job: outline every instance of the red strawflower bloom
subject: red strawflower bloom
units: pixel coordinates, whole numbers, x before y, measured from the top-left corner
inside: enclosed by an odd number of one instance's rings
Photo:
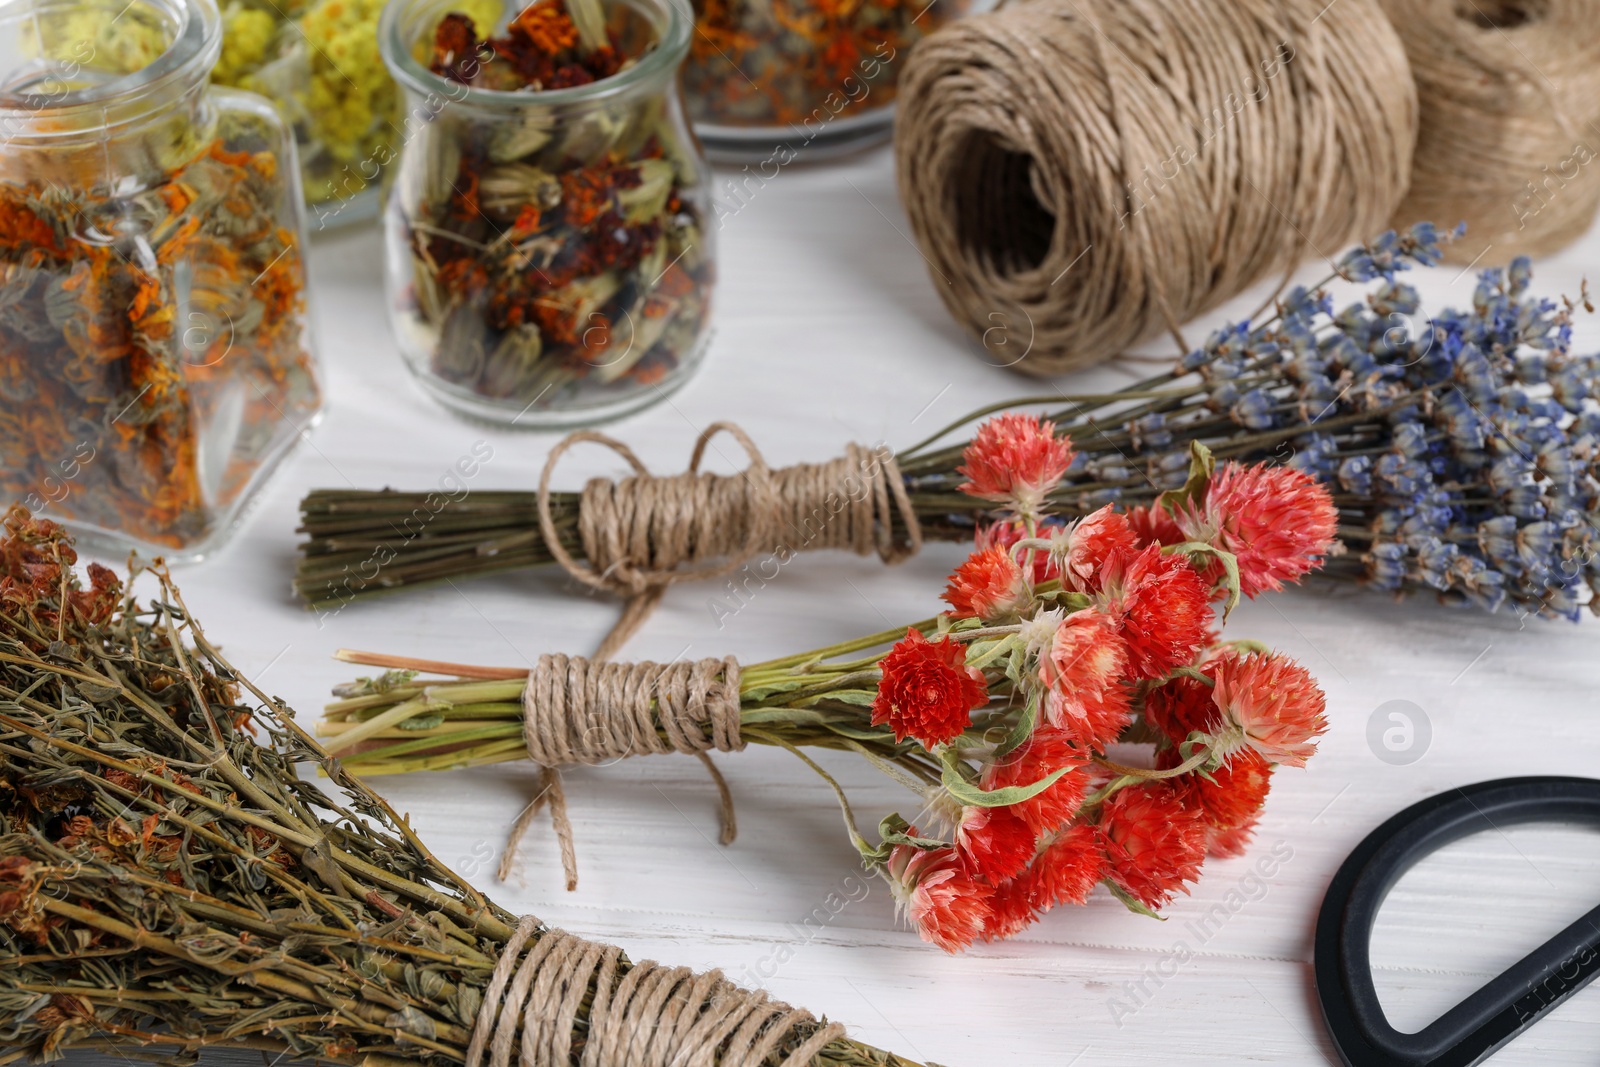
[[[977,617],[984,620],[994,620],[1016,615],[1031,601],[1031,590],[1024,578],[1020,567],[1007,549],[997,546],[976,550],[950,577],[943,599],[952,606],[952,615],[958,618]]]
[[[970,725],[972,711],[988,703],[988,691],[982,672],[966,666],[966,647],[947,638],[931,642],[914,628],[881,661],[882,676],[872,710],[872,725],[889,724],[898,742],[910,735],[928,748],[951,741]]]
[[[1325,695],[1309,672],[1295,661],[1279,654],[1242,654],[1229,650],[1208,663],[1205,670],[1216,682],[1211,697],[1224,716],[1223,741],[1225,754],[1231,755],[1248,747],[1261,754],[1267,761],[1302,768],[1315,750],[1314,740],[1326,731]]]
[[[1227,463],[1213,476],[1202,504],[1183,507],[1174,518],[1188,540],[1206,542],[1235,555],[1239,564],[1241,593],[1247,597],[1282,589],[1285,582],[1294,582],[1321,565],[1337,534],[1338,516],[1327,488],[1305,473],[1290,467]]]
[[[1179,676],[1146,693],[1144,715],[1147,722],[1165,735],[1175,746],[1186,741],[1192,732],[1214,733],[1222,721],[1221,713],[1213,699],[1213,686],[1194,678]],[[1207,669],[1203,664],[1200,669],[1203,673]]]
[[[1019,512],[1034,513],[1046,496],[1063,478],[1075,455],[1068,438],[1055,436],[1053,422],[1018,413],[1008,413],[991,418],[981,425],[963,453],[963,465],[956,470],[968,479],[959,488],[963,492],[983,500],[1012,505]]]
[[[1107,505],[1077,522],[1050,533],[1050,538],[1056,546],[1055,554],[1065,562],[1061,569],[1069,586],[1080,591],[1097,590],[1102,568],[1115,551],[1130,551],[1139,547],[1136,532],[1125,515]]]
[[[975,545],[979,552],[993,547],[1004,550],[1009,554],[1014,546],[1028,534],[1020,522],[1006,520],[978,527],[975,537]],[[1030,582],[1036,585],[1060,577],[1060,571],[1052,554],[1042,549],[1027,554],[1031,559],[1031,566],[1025,571]],[[1047,524],[1042,532],[1046,534],[1055,527]]]
[[[1147,506],[1137,505],[1128,509],[1126,516],[1140,548],[1153,544],[1164,546],[1184,543],[1189,539],[1169,512],[1158,503]]]
[[[971,870],[993,885],[1011,878],[1028,865],[1036,852],[1036,836],[1025,821],[1011,809],[972,806],[964,808],[956,833],[956,846]]]
[[[892,850],[886,871],[897,904],[922,939],[952,953],[969,946],[985,929],[991,914],[992,888],[971,876],[954,848],[923,849],[901,844]],[[914,827],[907,832],[915,835]]]
[[[1137,901],[1154,910],[1163,906],[1180,890],[1187,892],[1186,884],[1196,879],[1205,856],[1207,837],[1205,820],[1199,811],[1185,807],[1174,788],[1160,781],[1123,788],[1106,801],[1099,826],[1111,880]]]
[[[1214,827],[1207,827],[1207,855],[1226,858],[1242,855],[1253,840],[1256,827],[1262,814],[1258,812],[1239,825],[1225,830]]]
[[[1031,881],[1025,871],[1022,876],[1006,882],[995,888],[990,899],[991,912],[981,936],[984,941],[998,941],[1010,938],[1037,920],[1038,916],[1031,903]]]
[[[1040,793],[1007,809],[1020,817],[1035,835],[1050,833],[1067,824],[1075,818],[1089,787],[1089,779],[1082,769],[1089,758],[1067,732],[1040,727],[1024,743],[1001,760],[985,767],[981,785],[986,790],[1029,785],[1064,767],[1072,768]]]
[[[1099,600],[1103,608],[1121,623],[1121,633],[1127,645],[1132,676],[1137,679],[1161,678],[1178,666],[1191,664],[1197,652],[1209,639],[1214,616],[1210,603],[1210,591],[1183,554],[1163,555],[1160,547],[1152,545],[1136,552],[1115,550],[1101,569]]]
[[[1246,749],[1211,773],[1210,779],[1198,774],[1186,774],[1171,781],[1185,805],[1200,811],[1210,828],[1220,831],[1233,830],[1253,823],[1259,816],[1270,790],[1273,765],[1254,750]],[[1174,748],[1158,753],[1157,766],[1165,770],[1181,763],[1181,756]]]
[[[1000,940],[1014,935],[1056,905],[1083,905],[1094,888],[1106,876],[1106,858],[1093,825],[1079,824],[1068,828],[1048,843],[1025,871],[996,889],[991,902],[992,915],[982,937],[987,941]]]
[[[1087,824],[1078,824],[1063,832],[1044,848],[1025,875],[1032,884],[1031,903],[1041,913],[1057,905],[1085,903],[1093,889],[1107,874],[1106,857],[1094,827]]]
[[[1123,682],[1128,672],[1128,649],[1115,621],[1101,612],[1086,610],[1068,614],[1055,631],[1049,649],[1040,654],[1040,678],[1047,687],[1043,710],[1046,721],[1053,727],[1067,732],[1087,748],[1101,748],[1113,742],[1130,720],[1129,693]]]

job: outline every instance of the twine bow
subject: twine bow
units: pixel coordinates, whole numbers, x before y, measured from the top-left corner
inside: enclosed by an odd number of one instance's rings
[[[717,422],[698,436],[687,471],[658,477],[623,442],[590,430],[567,435],[550,453],[540,479],[537,505],[541,530],[554,559],[573,577],[589,587],[618,594],[628,601],[623,614],[596,651],[595,659],[610,659],[645,620],[671,584],[730,575],[765,549],[843,548],[864,556],[874,551],[887,563],[898,563],[921,550],[920,527],[891,449],[850,444],[844,456],[822,464],[803,464],[772,470],[746,431],[731,422]],[[551,511],[550,484],[555,466],[570,448],[585,441],[605,445],[629,463],[635,474],[619,481],[599,477],[588,482],[579,500],[579,536],[586,561],[575,559],[558,538]],[[721,432],[735,438],[750,460],[750,466],[735,476],[700,471],[708,444]],[[905,528],[904,538],[896,537],[896,517]]]

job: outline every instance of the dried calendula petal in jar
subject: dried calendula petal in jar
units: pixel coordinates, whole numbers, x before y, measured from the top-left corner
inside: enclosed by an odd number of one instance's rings
[[[803,155],[814,160],[888,139],[899,74],[908,50],[920,40],[960,16],[992,6],[992,0],[692,0],[697,25],[682,79],[690,116],[712,160],[783,166]]]
[[[657,399],[691,372],[705,345],[712,275],[706,168],[693,145],[673,90],[673,77],[687,47],[688,19],[670,0],[547,0],[513,11],[498,37],[468,15],[421,1],[414,12],[403,1],[386,21],[385,54],[427,122],[407,145],[389,215],[389,275],[402,351],[421,381],[447,404],[472,414],[529,425],[567,424],[613,417]]]
[[[220,541],[255,488],[318,412],[321,400],[307,326],[298,181],[278,160],[293,159],[283,122],[263,98],[203,88],[221,43],[216,10],[201,0],[116,0],[106,9],[82,0],[45,0],[26,16],[40,47],[0,102],[14,136],[0,160],[0,414],[0,494],[58,516],[103,540],[179,556],[197,555]],[[133,37],[166,34],[154,58],[108,53],[96,69],[97,49],[67,47],[65,35],[113,16],[125,20]]]

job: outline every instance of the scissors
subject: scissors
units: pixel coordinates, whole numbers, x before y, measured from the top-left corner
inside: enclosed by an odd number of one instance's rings
[[[1315,936],[1314,975],[1324,1019],[1346,1067],[1471,1067],[1484,1061],[1547,1013],[1587,986],[1600,972],[1600,906],[1584,916],[1418,1033],[1404,1034],[1390,1026],[1377,997],[1371,970],[1370,945],[1374,921],[1387,894],[1412,866],[1441,847],[1478,832],[1537,822],[1582,823],[1600,828],[1600,780],[1563,777],[1530,777],[1492,781],[1455,789],[1423,801],[1388,820],[1360,844],[1335,875],[1320,913]]]

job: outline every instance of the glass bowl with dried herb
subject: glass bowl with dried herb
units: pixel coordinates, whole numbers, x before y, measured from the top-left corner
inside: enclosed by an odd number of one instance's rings
[[[228,536],[240,511],[322,407],[306,311],[301,195],[291,134],[265,98],[207,84],[221,47],[221,18],[210,0],[12,0],[0,4],[0,340],[0,495],[67,522],[97,542],[187,558],[204,554]],[[102,28],[113,23],[125,29],[114,48]]]
[[[682,78],[689,114],[712,161],[757,164],[764,180],[797,159],[817,160],[854,151],[889,139],[898,77],[909,49],[918,41],[958,17],[994,6],[992,0],[692,0],[697,24]]]
[[[427,390],[448,406],[471,416],[522,426],[568,426],[612,419],[658,400],[693,373],[706,347],[714,258],[709,229],[709,174],[681,109],[675,83],[692,27],[676,0],[541,0],[525,8],[513,2],[493,26],[480,25],[448,0],[397,0],[386,9],[379,33],[386,60],[405,93],[408,131],[386,210],[386,272],[393,324],[404,359]]]

